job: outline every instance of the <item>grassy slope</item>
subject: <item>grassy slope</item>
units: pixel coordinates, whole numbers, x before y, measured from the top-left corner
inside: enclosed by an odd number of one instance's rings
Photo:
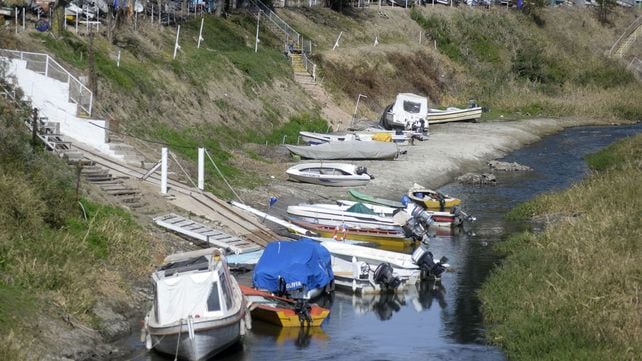
[[[401,9],[384,9],[389,18],[382,18],[374,8],[349,17],[340,17],[328,10],[282,10],[283,16],[303,29],[315,29],[309,35],[318,45],[316,59],[322,65],[325,84],[340,98],[346,99],[344,107],[352,104],[359,93],[368,95],[364,105],[370,108],[369,116],[374,117],[381,113],[384,106],[392,102],[398,92],[407,91],[425,94],[438,106],[465,105],[471,98],[492,110],[485,118],[516,118],[538,116],[565,116],[574,115],[607,118],[640,119],[642,107],[631,94],[640,93],[642,86],[619,65],[603,56],[621,32],[636,17],[633,10],[622,11],[613,17],[614,26],[601,26],[589,10],[578,8],[552,8],[541,11],[542,26],[537,25],[532,18],[515,11],[497,8],[490,10],[426,6],[412,11]],[[344,30],[339,48],[330,51],[340,30]],[[379,46],[372,46],[375,35],[379,35]],[[424,34],[421,46],[418,37],[422,28]]]
[[[55,335],[50,340],[51,330],[40,330],[35,324],[48,325],[67,319],[99,329],[103,326],[94,315],[94,308],[98,302],[106,302],[113,307],[127,309],[132,299],[132,283],[145,279],[152,268],[154,256],[164,254],[163,245],[151,239],[124,210],[94,203],[81,197],[77,198],[75,191],[75,171],[67,166],[61,159],[41,149],[33,153],[30,146],[30,136],[21,121],[27,115],[10,107],[0,99],[0,190],[0,253],[0,340],[0,350],[4,360],[42,359],[41,354],[57,354],[63,342]],[[83,204],[88,219],[83,218],[79,201]]]
[[[160,143],[169,144],[171,150],[195,162],[197,146],[207,147],[223,174],[235,184],[250,186],[260,183],[257,176],[271,162],[254,154],[246,154],[240,150],[245,142],[280,144],[283,134],[289,134],[288,141],[296,142],[298,129],[303,127],[313,130],[327,129],[327,125],[318,116],[318,107],[292,80],[290,67],[277,39],[263,30],[259,51],[254,53],[255,21],[242,13],[226,18],[206,17],[203,30],[204,41],[196,48],[200,19],[192,20],[181,26],[181,49],[176,58],[172,59],[175,29],[141,24],[136,32],[127,23],[115,33],[112,44],[103,36],[97,36],[94,44],[99,86],[96,117],[118,119],[123,132],[137,136],[126,138],[148,154],[149,159],[157,159]],[[43,49],[80,72],[87,72],[88,39],[69,32],[60,37],[32,32],[29,39],[22,38],[19,46],[33,51]],[[220,195],[226,195],[224,184],[212,168],[211,190]],[[116,65],[115,57],[120,49],[121,53],[120,67]]]
[[[534,217],[555,220],[541,234],[526,233],[514,236],[499,249],[507,255],[503,264],[489,279],[481,291],[484,315],[492,326],[489,332],[491,340],[504,348],[510,359],[527,360],[601,359],[616,360],[635,360],[642,354],[642,327],[639,316],[642,312],[639,296],[642,273],[640,240],[642,240],[642,190],[638,181],[642,175],[642,135],[620,142],[588,158],[590,166],[597,170],[590,178],[566,191],[542,196],[519,207],[511,215],[516,218]]]

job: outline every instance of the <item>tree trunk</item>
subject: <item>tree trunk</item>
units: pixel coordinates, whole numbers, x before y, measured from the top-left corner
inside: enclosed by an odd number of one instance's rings
[[[64,11],[65,13],[65,3],[59,0],[55,2],[53,13],[52,26],[57,36],[62,36],[63,34],[65,22],[66,21]]]

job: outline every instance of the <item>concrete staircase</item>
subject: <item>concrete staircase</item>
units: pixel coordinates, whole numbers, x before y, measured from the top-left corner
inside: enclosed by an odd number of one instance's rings
[[[73,85],[70,79],[77,79],[70,75],[63,77],[66,81],[59,80],[59,72],[69,73],[46,54],[26,53],[9,50],[0,49],[0,57],[5,57],[10,60],[7,75],[9,81],[11,76],[15,76],[17,83],[13,85],[22,89],[25,98],[20,100],[27,102],[33,108],[37,108],[40,116],[39,128],[43,127],[44,131],[39,134],[50,150],[58,151],[64,156],[75,159],[76,155],[72,151],[74,143],[81,143],[91,146],[106,155],[128,163],[139,165],[144,158],[130,146],[117,137],[108,134],[108,124],[105,120],[95,119],[90,119],[85,107],[75,101],[78,97],[78,85]],[[47,64],[55,65],[59,68],[55,71],[41,70],[43,59],[47,59]],[[89,90],[83,90],[84,94]]]
[[[345,130],[349,125],[351,120],[351,116],[336,104],[325,90],[306,69],[302,54],[290,53],[290,60],[293,68],[294,80],[302,87],[306,94],[319,103],[321,107],[321,116],[328,121],[334,130]]]

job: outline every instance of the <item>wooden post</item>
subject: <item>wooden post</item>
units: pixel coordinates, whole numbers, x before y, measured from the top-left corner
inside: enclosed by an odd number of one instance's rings
[[[35,154],[36,150],[37,143],[38,125],[38,109],[34,107],[32,111],[32,150]]]
[[[167,159],[168,153],[168,148],[164,147],[162,147],[161,156],[161,193],[163,194],[167,194],[167,188],[168,166],[168,162],[167,164],[168,158]]]
[[[76,201],[79,201],[80,197],[79,196],[80,189],[81,179],[82,170],[83,166],[81,161],[78,161],[76,165],[76,184],[75,191]]]
[[[198,189],[203,190],[204,190],[204,174],[205,176],[204,167],[204,157],[205,149],[203,148],[198,148]]]

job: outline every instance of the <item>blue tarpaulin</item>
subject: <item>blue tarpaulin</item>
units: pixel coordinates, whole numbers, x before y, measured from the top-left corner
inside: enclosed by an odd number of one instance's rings
[[[257,264],[254,271],[253,282],[255,288],[277,293],[283,291],[283,286],[288,291],[303,288],[305,292],[317,288],[322,288],[331,282],[334,277],[332,271],[330,255],[328,250],[315,241],[308,239],[304,239],[296,241],[278,241],[268,244]]]

